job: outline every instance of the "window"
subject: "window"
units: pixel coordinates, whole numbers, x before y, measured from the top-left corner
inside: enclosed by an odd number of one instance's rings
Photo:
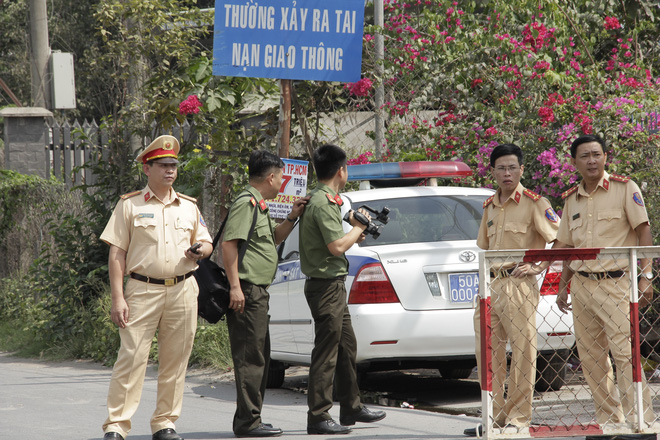
[[[287,238],[281,245],[280,254],[280,261],[286,261],[297,260],[300,258],[299,253],[299,225],[296,225]]]
[[[359,246],[374,246],[390,244],[398,244],[460,240],[476,240],[483,212],[482,205],[487,196],[430,196],[368,201],[363,204],[378,211],[385,205],[390,209],[389,222],[380,229],[381,235],[375,240],[372,235],[367,235],[366,240]],[[353,206],[354,210],[362,204],[358,203]]]

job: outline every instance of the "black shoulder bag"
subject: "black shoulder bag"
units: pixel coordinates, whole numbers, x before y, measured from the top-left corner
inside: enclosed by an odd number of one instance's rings
[[[214,324],[223,319],[229,310],[230,296],[230,285],[225,271],[226,270],[210,259],[221,236],[230,213],[231,209],[228,213],[214,239],[212,244],[213,248],[211,254],[206,258],[198,261],[199,268],[193,273],[199,286],[198,307],[198,315],[210,323]],[[239,267],[244,256],[256,224],[258,211],[255,206],[254,212],[253,221],[246,240],[239,249],[238,262]]]

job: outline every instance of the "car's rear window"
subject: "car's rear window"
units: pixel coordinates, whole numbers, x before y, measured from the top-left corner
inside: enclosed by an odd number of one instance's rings
[[[460,240],[476,240],[483,211],[482,205],[487,196],[426,196],[380,200],[373,200],[363,203],[353,203],[353,210],[364,204],[378,211],[385,206],[390,209],[389,222],[381,227],[380,235],[376,240],[370,233],[360,246],[376,246],[381,245]]]

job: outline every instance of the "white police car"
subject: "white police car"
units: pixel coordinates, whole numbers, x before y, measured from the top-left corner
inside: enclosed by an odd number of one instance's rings
[[[461,187],[408,186],[363,190],[343,193],[342,215],[365,204],[376,211],[389,207],[389,222],[383,226],[377,239],[371,236],[345,253],[350,266],[346,284],[349,308],[357,340],[358,371],[395,370],[417,368],[437,368],[444,378],[467,378],[475,365],[475,339],[473,327],[474,299],[478,294],[478,251],[476,240],[483,211],[482,203],[492,194],[493,190]],[[279,387],[283,382],[285,368],[290,365],[309,365],[314,341],[314,323],[304,295],[305,276],[300,269],[298,231],[297,226],[279,249],[280,259],[275,279],[270,288],[270,306],[271,364],[268,387]],[[563,385],[564,366],[568,350],[574,343],[570,318],[557,310],[551,283],[544,283],[537,320],[539,333],[538,390],[558,389]],[[350,180],[360,180],[387,186],[401,185],[402,179],[415,183],[426,179],[463,177],[471,174],[469,167],[461,162],[404,162],[348,166]],[[345,231],[350,230],[350,225],[345,223]]]

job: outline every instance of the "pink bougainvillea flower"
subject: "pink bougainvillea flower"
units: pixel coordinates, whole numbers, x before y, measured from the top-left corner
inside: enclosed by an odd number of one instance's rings
[[[183,115],[194,114],[198,114],[202,105],[197,96],[198,95],[190,95],[183,101],[179,105],[179,113]]]
[[[551,66],[549,62],[542,60],[537,62],[536,63],[533,67],[533,68],[538,70],[541,69],[546,69],[546,70],[550,69]]]
[[[371,163],[369,159],[369,157],[373,156],[373,153],[369,151],[366,152],[361,154],[356,158],[347,160],[347,164],[350,165],[367,164]]]
[[[549,123],[554,122],[555,118],[554,117],[554,113],[552,109],[548,107],[542,107],[538,109],[538,114],[542,121],[544,126]]]
[[[622,28],[617,18],[615,17],[605,17],[604,24],[605,29],[609,30]]]
[[[354,83],[350,83],[344,86],[348,88],[350,93],[356,96],[364,97],[368,96],[373,84],[371,80],[367,78],[363,78],[358,81]]]
[[[550,41],[557,38],[554,36],[555,28],[547,29],[543,23],[533,22],[530,26],[528,23],[523,30],[522,35],[523,35],[523,39],[522,43],[528,47],[531,51],[535,53],[542,48],[550,45]]]

